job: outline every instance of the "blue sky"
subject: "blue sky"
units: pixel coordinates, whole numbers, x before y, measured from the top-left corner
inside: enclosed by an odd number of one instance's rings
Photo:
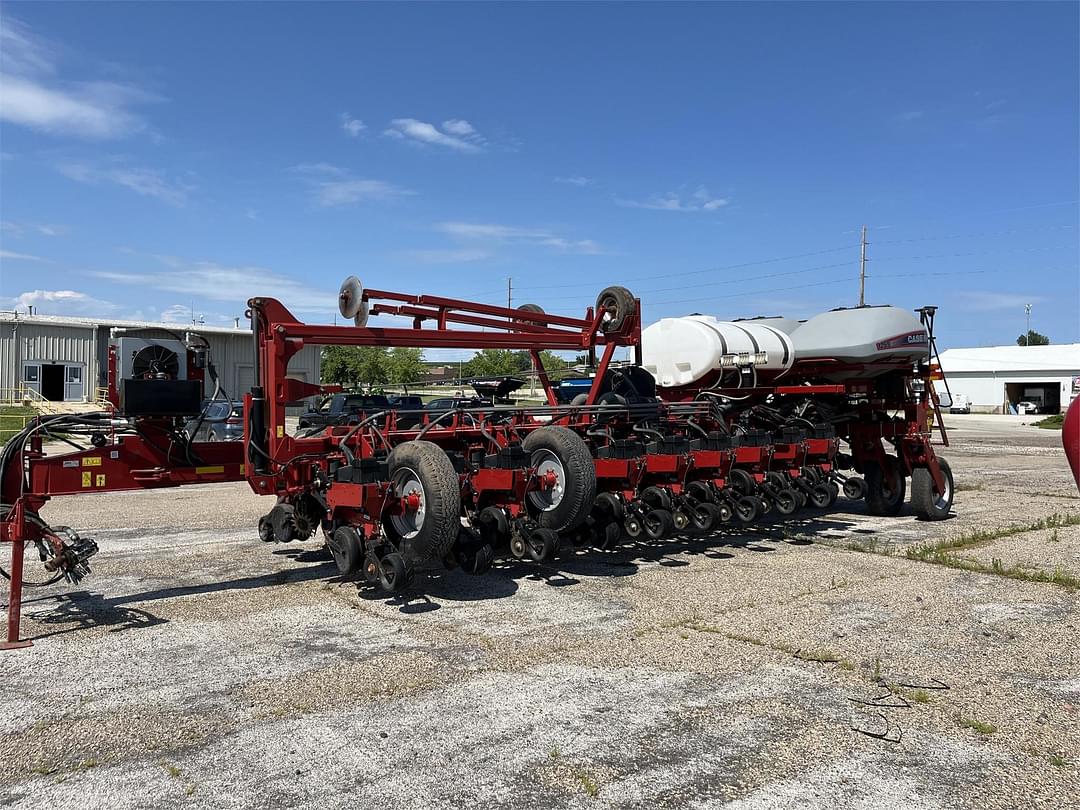
[[[3,3],[0,113],[0,307],[33,304],[46,313],[189,320],[191,306],[209,322],[232,323],[252,294],[277,295],[305,320],[331,321],[340,279],[353,272],[371,287],[505,302],[506,278],[513,277],[514,301],[577,315],[605,284],[624,283],[643,298],[646,320],[698,311],[726,317],[778,314],[802,316],[857,301],[858,227],[870,227],[868,301],[908,307],[938,303],[941,340],[948,346],[1011,343],[1024,329],[1024,303],[1033,303],[1032,325],[1058,342],[1080,341],[1080,270],[1078,266],[1078,5],[1065,3],[981,4],[452,5]]]

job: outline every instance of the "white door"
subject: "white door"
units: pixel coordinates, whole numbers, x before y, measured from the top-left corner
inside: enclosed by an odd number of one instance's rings
[[[40,363],[24,363],[23,368],[23,387],[29,389],[40,395]]]
[[[65,370],[65,380],[64,401],[82,401],[84,397],[83,369],[81,365],[68,364]]]

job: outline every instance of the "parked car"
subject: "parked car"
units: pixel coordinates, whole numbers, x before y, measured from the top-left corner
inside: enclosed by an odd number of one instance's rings
[[[230,403],[226,401],[205,400],[201,412],[202,416],[190,419],[185,423],[184,432],[193,441],[240,441],[243,437],[243,406],[238,403],[233,403],[230,411]]]
[[[399,429],[406,429],[416,426],[421,420],[425,407],[421,397],[413,395],[400,395],[392,394],[387,396],[391,407],[398,412],[396,424]]]
[[[306,411],[299,417],[299,428],[304,429],[337,425],[355,424],[367,416],[391,408],[390,403],[385,395],[338,393],[323,402],[318,409]]]
[[[963,394],[957,394],[949,406],[949,412],[952,414],[970,414],[971,410],[970,405],[970,401],[967,395]]]
[[[1039,404],[1031,401],[1022,401],[1017,404],[1016,408],[1019,415],[1027,415],[1038,414],[1040,409]]]
[[[458,396],[456,397],[450,397],[434,399],[427,403],[425,407],[429,412],[440,413],[455,409],[464,409],[487,408],[493,407],[492,400],[475,397]]]

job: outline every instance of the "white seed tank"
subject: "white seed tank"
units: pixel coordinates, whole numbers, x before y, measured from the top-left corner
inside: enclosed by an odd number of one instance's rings
[[[790,369],[794,361],[794,350],[791,337],[781,328],[754,320],[735,322],[718,320],[709,316],[693,316],[663,319],[642,330],[642,366],[654,376],[658,385],[665,388],[673,388],[692,384],[720,371],[752,365],[760,383],[777,379]]]

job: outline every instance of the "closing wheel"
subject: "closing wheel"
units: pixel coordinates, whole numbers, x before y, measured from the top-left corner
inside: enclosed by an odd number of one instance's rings
[[[824,508],[828,506],[831,498],[831,494],[828,488],[824,485],[820,484],[816,484],[811,489],[809,496],[810,501],[815,508]]]
[[[693,510],[692,517],[692,524],[694,529],[699,532],[708,532],[720,521],[721,511],[720,507],[715,504],[708,502],[696,504]]]
[[[836,502],[839,496],[840,488],[835,482],[830,481],[825,485],[830,492],[830,498],[828,506],[833,506]]]
[[[645,535],[649,540],[656,541],[662,540],[670,535],[674,530],[675,526],[672,513],[662,509],[655,509],[648,512],[643,519],[643,526]]]
[[[855,476],[846,478],[843,485],[843,493],[845,497],[851,500],[860,500],[865,497],[867,490],[865,479]]]
[[[526,539],[526,548],[529,558],[537,562],[543,562],[554,558],[557,553],[559,545],[559,534],[552,529],[541,527],[531,531]]]
[[[619,286],[611,286],[603,290],[599,295],[596,302],[596,311],[604,314],[599,327],[604,333],[620,331],[627,318],[636,310],[635,296],[626,288]]]
[[[389,473],[396,504],[383,515],[384,532],[411,557],[420,560],[443,559],[450,551],[461,527],[459,516],[461,512],[459,479],[449,458],[440,448],[431,442],[416,440],[403,443],[394,448],[389,457]]]
[[[739,469],[734,469],[729,472],[728,479],[728,484],[742,495],[750,495],[756,490],[756,485],[753,477],[747,471]]]
[[[380,560],[379,571],[379,583],[382,589],[389,592],[397,592],[403,590],[411,583],[413,575],[412,565],[400,553],[392,553],[385,556]]]
[[[363,543],[360,535],[356,528],[351,526],[341,526],[327,540],[327,545],[336,564],[339,572],[343,576],[350,576],[360,569],[364,558]]]
[[[494,548],[488,543],[483,541],[476,533],[464,530],[462,534],[463,539],[459,539],[454,551],[457,564],[464,572],[474,575],[480,575],[491,569],[494,559]]]
[[[530,454],[530,464],[535,470],[535,477],[541,486],[526,493],[526,504],[540,526],[559,532],[568,532],[580,526],[588,515],[596,498],[596,475],[592,457],[583,439],[576,433],[567,428],[559,426],[547,426],[531,432],[523,443],[523,449]]]
[[[770,514],[773,508],[773,500],[769,497],[760,494],[757,498],[759,505],[759,515],[763,516]]]
[[[867,489],[866,498],[869,514],[881,516],[894,516],[899,514],[903,507],[906,493],[906,479],[899,461],[894,456],[886,456],[886,465],[884,471],[877,461],[868,461],[864,463],[864,477]]]
[[[733,516],[733,508],[726,502],[724,503],[720,503],[716,505],[718,512],[718,522],[722,523],[726,523],[730,522]]]
[[[799,510],[805,508],[808,502],[808,498],[805,492],[801,489],[794,489],[794,493]]]
[[[736,501],[734,509],[735,517],[742,523],[749,523],[755,520],[758,516],[759,503],[757,499],[751,496],[743,496]]]
[[[798,508],[798,502],[793,491],[787,488],[779,490],[774,497],[774,501],[777,512],[781,515],[788,516],[794,513]]]
[[[263,542],[274,542],[275,540],[273,525],[268,515],[260,518],[258,522],[258,529],[259,539]]]
[[[635,515],[630,515],[624,520],[623,527],[626,533],[630,538],[635,539],[639,538],[643,534],[644,528],[641,519]]]
[[[944,481],[944,492],[938,492],[928,468],[924,467],[913,468],[911,483],[911,500],[914,511],[920,519],[936,521],[947,518],[952,507],[954,494],[954,481],[950,466],[945,458],[937,458]]]

